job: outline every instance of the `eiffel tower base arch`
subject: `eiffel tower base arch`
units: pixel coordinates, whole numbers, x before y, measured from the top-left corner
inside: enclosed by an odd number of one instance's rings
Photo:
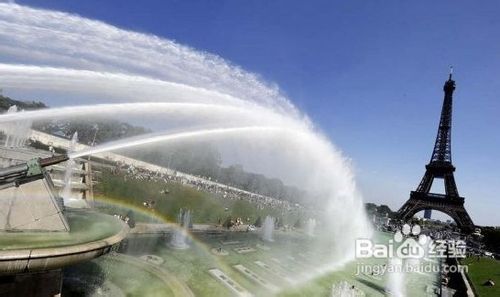
[[[398,210],[398,218],[403,221],[408,221],[417,213],[426,209],[430,209],[442,212],[450,216],[454,220],[458,227],[464,231],[473,231],[474,225],[464,206],[464,198],[462,197],[450,198],[445,195],[412,191],[410,195],[410,199],[406,201],[404,205]]]

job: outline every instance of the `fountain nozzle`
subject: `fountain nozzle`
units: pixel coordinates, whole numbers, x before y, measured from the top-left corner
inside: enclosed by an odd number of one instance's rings
[[[54,156],[46,158],[42,158],[38,159],[38,162],[41,167],[45,167],[53,165],[69,160],[69,156],[65,154],[62,155]]]
[[[40,179],[44,178],[44,167],[53,165],[69,160],[69,158],[65,153],[64,155],[54,156],[46,158],[36,158],[29,160],[25,163],[20,164],[0,169],[0,188],[10,187],[14,185],[17,186]]]

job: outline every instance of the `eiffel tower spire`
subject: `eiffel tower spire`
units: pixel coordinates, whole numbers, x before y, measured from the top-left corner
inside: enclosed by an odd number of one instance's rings
[[[452,163],[451,152],[451,137],[452,117],[452,113],[453,93],[455,89],[455,82],[452,78],[452,67],[450,69],[449,79],[445,83],[443,89],[445,93],[443,103],[438,131],[436,138],[435,143],[434,149],[431,158],[431,162],[443,162],[451,164]]]

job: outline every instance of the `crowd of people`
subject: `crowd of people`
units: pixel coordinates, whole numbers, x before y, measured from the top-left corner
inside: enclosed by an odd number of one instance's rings
[[[280,209],[284,211],[290,211],[302,208],[300,204],[287,201],[250,192],[213,181],[209,178],[201,177],[190,175],[173,170],[156,171],[152,171],[145,168],[135,166],[122,163],[118,163],[115,169],[115,173],[124,173],[124,179],[131,179],[169,183],[170,182],[176,182],[194,188],[199,191],[203,191],[211,193],[224,199],[235,200],[245,200],[255,205],[260,209],[271,208]],[[168,194],[168,187],[163,192]]]

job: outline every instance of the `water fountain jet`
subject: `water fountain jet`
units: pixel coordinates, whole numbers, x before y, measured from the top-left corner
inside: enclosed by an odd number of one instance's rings
[[[84,150],[76,152],[70,153],[68,157],[73,158],[106,152],[138,146],[162,142],[172,141],[185,139],[205,137],[211,137],[232,134],[242,134],[251,132],[270,133],[268,132],[274,133],[282,131],[287,131],[287,129],[277,127],[255,126],[248,126],[244,127],[221,128],[209,129],[204,129],[173,133],[156,133],[148,134],[117,141],[113,141]]]
[[[12,117],[18,117],[23,120],[20,120],[8,122],[2,125],[1,129],[5,134],[5,147],[16,148],[23,147],[25,144],[29,136],[32,122],[32,118],[25,116],[24,110],[19,110],[16,105],[12,105],[3,116]]]
[[[275,218],[270,216],[266,216],[261,228],[261,239],[265,241],[271,242],[274,241],[273,235],[275,227]]]
[[[297,138],[293,148],[276,146],[276,140],[267,142],[280,150],[288,159],[280,173],[271,175],[279,178],[292,171],[303,175],[293,181],[304,181],[300,186],[311,193],[310,197],[322,197],[320,206],[325,213],[321,226],[335,239],[334,248],[339,258],[324,260],[325,267],[334,267],[333,263],[350,260],[354,238],[369,236],[369,229],[364,214],[362,200],[357,190],[349,161],[334,147],[326,137],[317,132],[304,115],[300,114],[278,89],[260,80],[256,76],[228,63],[221,58],[203,53],[162,38],[118,29],[109,25],[65,13],[34,9],[17,5],[0,4],[0,22],[10,25],[0,27],[1,53],[4,59],[30,65],[26,67],[18,65],[17,69],[0,77],[3,83],[8,80],[8,89],[25,93],[34,90],[32,96],[43,94],[64,94],[64,100],[74,94],[103,99],[109,92],[114,92],[113,100],[135,100],[152,97],[151,101],[164,101],[179,97],[181,101],[200,101],[230,106],[242,107],[241,102],[246,100],[248,110],[258,115],[263,108],[283,118],[271,115],[273,122],[264,121],[256,115],[250,122],[240,123],[240,128],[228,128],[226,124],[216,129],[200,129],[176,136],[154,135],[115,142],[71,154],[75,157],[160,141],[222,135],[226,137],[254,132],[272,132],[277,135],[286,130],[299,131],[307,136],[289,133]],[[41,67],[33,65],[53,65],[64,69]],[[260,129],[251,126],[256,124],[273,128]],[[78,79],[86,75],[85,84],[80,84]],[[40,45],[39,40],[51,40],[46,44]],[[256,170],[257,173],[267,174],[266,170]],[[65,73],[71,79],[63,80]],[[153,87],[156,92],[148,92]],[[345,209],[352,210],[348,215]]]
[[[191,214],[190,210],[180,209],[177,220],[178,227],[174,229],[170,243],[169,241],[169,246],[175,249],[188,249],[189,247],[188,242],[187,244],[188,232],[187,234],[191,221]]]
[[[316,220],[313,218],[309,218],[306,223],[305,230],[307,235],[311,237],[315,236],[314,235],[314,233],[316,226]]]
[[[65,171],[63,184],[64,184],[63,188],[61,192],[61,195],[65,201],[72,199],[71,195],[72,183],[73,170],[75,165],[75,162],[73,158],[70,158],[66,163],[66,167]],[[74,152],[76,148],[76,146],[78,139],[78,134],[76,131],[72,136],[70,144],[67,150],[67,153],[70,154]]]
[[[391,268],[387,270],[387,279],[386,292],[392,296],[399,297],[406,297],[405,290],[404,279],[403,264],[403,260],[399,258],[390,258],[387,265],[391,265]]]

